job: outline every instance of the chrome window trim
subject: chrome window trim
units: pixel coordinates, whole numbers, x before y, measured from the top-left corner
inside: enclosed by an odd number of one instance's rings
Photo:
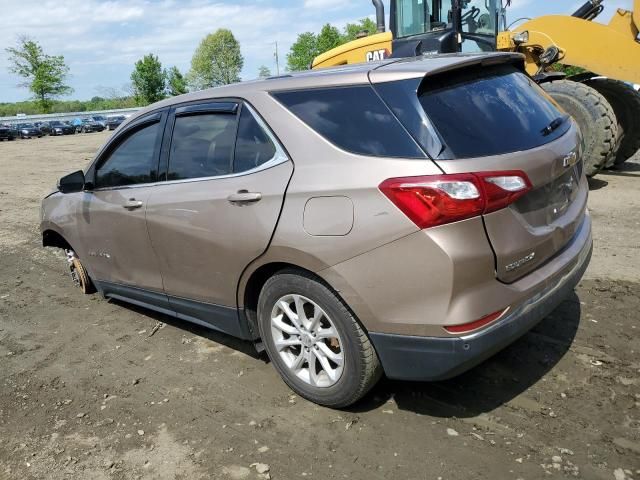
[[[272,158],[257,167],[253,169],[240,172],[223,175],[203,177],[196,177],[187,179],[163,181],[139,184],[111,187],[107,187],[91,190],[92,192],[117,190],[168,185],[224,179],[233,178],[249,175],[260,172],[290,161],[290,160],[284,149],[273,133],[254,108],[244,101],[243,108],[247,108],[260,127],[267,135],[275,147],[276,151]]]
[[[164,182],[153,182],[151,183],[137,184],[117,186],[113,187],[108,187],[96,188],[89,190],[84,191],[87,193],[101,192],[108,191],[129,189],[158,186]]]

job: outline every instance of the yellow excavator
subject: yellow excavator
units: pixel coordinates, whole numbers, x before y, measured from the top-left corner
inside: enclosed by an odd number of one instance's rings
[[[399,58],[446,53],[493,51],[497,50],[519,52],[524,55],[527,71],[580,125],[585,141],[585,171],[591,177],[603,168],[622,163],[636,153],[640,147],[640,97],[631,84],[640,84],[640,44],[638,37],[640,26],[640,0],[634,0],[633,11],[618,9],[607,24],[593,22],[604,11],[604,0],[588,0],[571,15],[554,15],[519,19],[507,25],[507,14],[511,0],[390,0],[390,29],[386,28],[383,0],[372,0],[376,10],[378,32],[358,39],[319,55],[312,63],[312,69],[393,58]],[[569,76],[557,70],[556,64],[579,67],[578,74]]]

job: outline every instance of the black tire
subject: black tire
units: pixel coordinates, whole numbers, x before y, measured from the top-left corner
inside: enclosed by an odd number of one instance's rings
[[[284,270],[267,280],[260,294],[258,305],[258,322],[260,334],[266,350],[274,366],[287,385],[299,395],[315,403],[333,408],[341,408],[351,405],[363,397],[377,382],[383,373],[375,350],[366,333],[350,310],[332,290],[308,273],[292,270]],[[342,373],[334,385],[324,387],[316,387],[297,377],[285,363],[276,349],[271,329],[271,313],[277,301],[284,296],[292,294],[301,295],[316,303],[329,316],[341,339],[340,347],[345,359]]]
[[[597,78],[586,81],[585,83],[596,90],[607,99],[614,111],[618,121],[620,141],[620,145],[614,161],[615,166],[621,164],[636,154],[640,148],[640,94],[631,86],[621,81],[605,78]]]
[[[616,117],[612,107],[598,91],[586,85],[568,80],[559,80],[541,85],[560,105],[566,112],[574,118],[581,130],[585,146],[583,157],[585,173],[589,177],[594,176],[615,158],[618,136],[618,129]]]

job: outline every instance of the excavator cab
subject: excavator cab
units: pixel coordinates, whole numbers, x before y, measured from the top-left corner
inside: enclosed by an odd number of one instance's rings
[[[504,23],[505,7],[500,0],[390,0],[390,29],[393,35],[392,57],[407,57],[433,53],[443,53],[495,51],[497,34]],[[382,3],[373,1],[377,10],[382,9]]]

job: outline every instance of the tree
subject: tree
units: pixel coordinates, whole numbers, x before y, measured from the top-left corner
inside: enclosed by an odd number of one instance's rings
[[[259,67],[259,78],[266,78],[272,76],[271,70],[267,67],[263,65]]]
[[[368,36],[377,33],[377,23],[369,18],[364,18],[356,23],[351,24],[347,24],[344,29],[342,39],[344,43],[357,39],[359,34],[362,32],[366,32]]]
[[[168,71],[167,78],[167,82],[168,94],[171,96],[175,96],[187,93],[187,85],[186,80],[182,74],[176,66],[174,66]]]
[[[28,88],[33,94],[41,110],[45,113],[49,112],[54,98],[70,93],[74,90],[65,83],[70,68],[65,64],[64,56],[52,56],[45,54],[39,43],[25,36],[19,38],[17,46],[5,49],[9,55],[9,71],[25,79],[20,86]]]
[[[156,102],[164,98],[165,87],[166,83],[166,72],[162,69],[162,65],[157,56],[149,54],[136,62],[134,70],[131,75],[131,79],[133,87],[135,100],[138,105],[143,106]]]
[[[240,81],[240,75],[244,62],[239,43],[229,29],[218,29],[217,31],[206,36],[195,51],[191,63],[191,69],[187,77],[189,84],[196,90],[234,83]]]
[[[335,27],[329,24],[325,24],[322,28],[320,32],[317,37],[317,49],[320,54],[330,50],[344,43],[345,43],[341,34],[339,30]]]
[[[354,24],[347,24],[342,33],[335,27],[329,24],[325,24],[318,35],[311,32],[307,32],[300,34],[287,55],[287,68],[291,71],[305,70],[309,68],[314,58],[319,55],[325,52],[350,41],[355,40],[360,32],[364,31],[368,34],[372,34],[376,32],[377,28],[376,23],[369,18],[365,18]]]
[[[310,32],[304,32],[306,33],[299,34],[295,43],[291,47],[290,51],[287,55],[287,68],[291,71],[307,70],[318,53],[317,42],[318,44],[316,35]]]

